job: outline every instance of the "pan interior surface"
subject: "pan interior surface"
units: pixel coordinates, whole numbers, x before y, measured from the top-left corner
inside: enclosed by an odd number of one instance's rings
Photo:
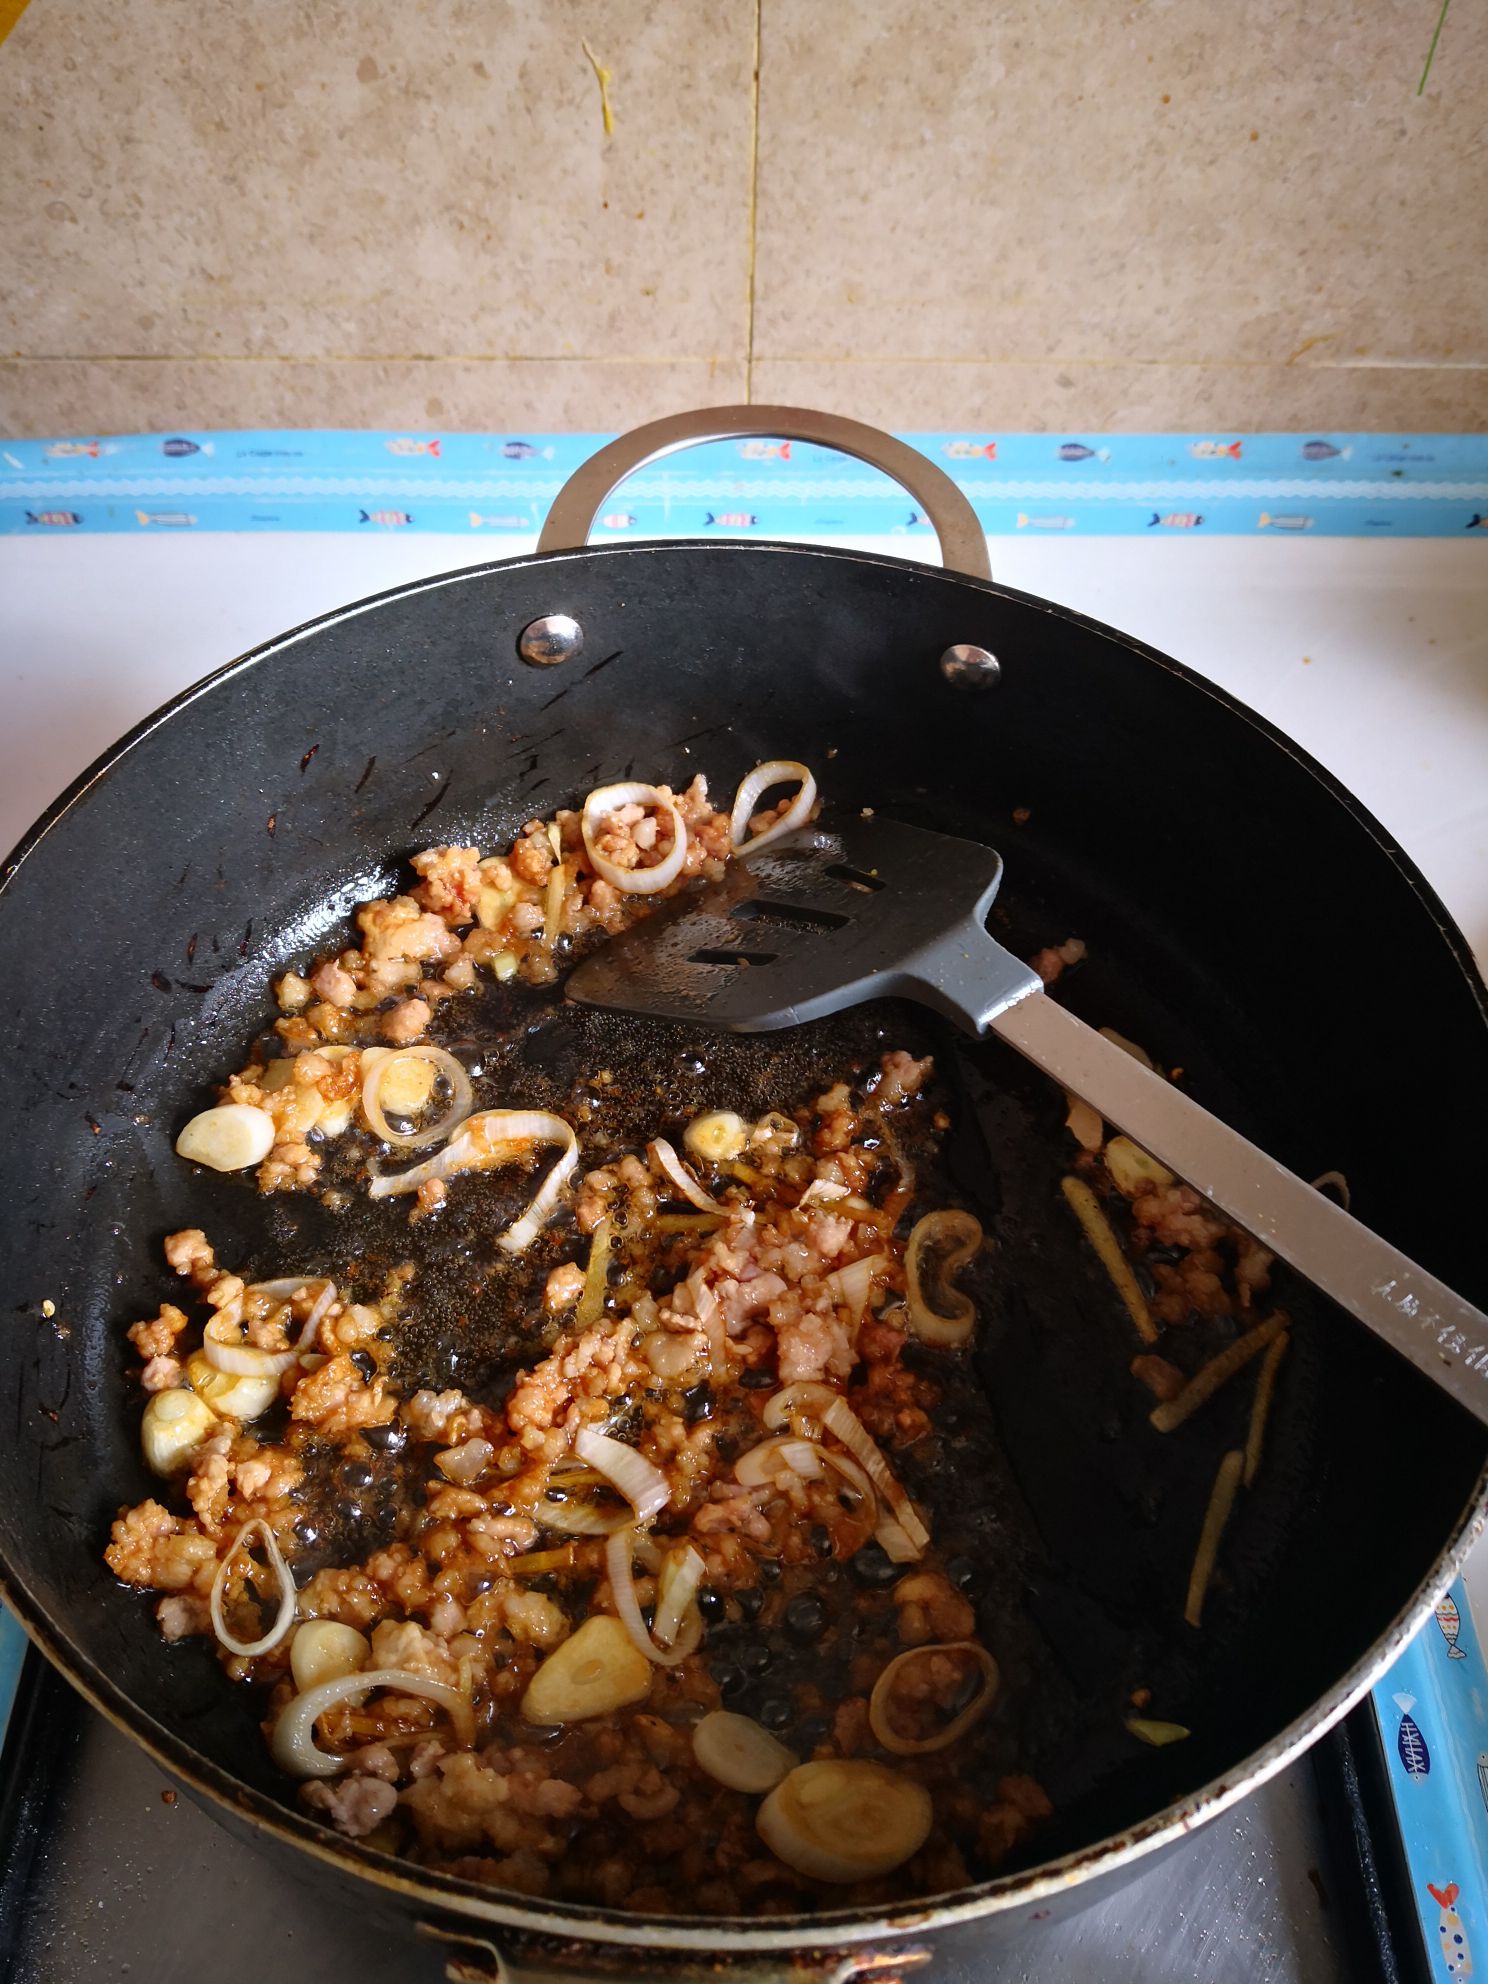
[[[760,758],[805,758],[844,815],[861,807],[998,846],[1007,864],[991,927],[1019,956],[1078,935],[1090,956],[1059,993],[1085,1018],[1138,1039],[1200,1099],[1305,1176],[1344,1171],[1359,1215],[1481,1303],[1473,1128],[1488,1100],[1488,1048],[1479,989],[1433,897],[1317,770],[1200,681],[1116,635],[1030,600],[889,560],[753,548],[673,544],[522,561],[421,586],[317,624],[229,670],[144,731],[78,791],[11,871],[0,899],[0,939],[20,1042],[3,1227],[12,1437],[0,1444],[0,1553],[7,1582],[77,1676],[188,1769],[196,1756],[275,1806],[286,1799],[251,1712],[202,1645],[164,1646],[143,1600],[116,1585],[99,1558],[115,1510],[148,1494],[126,1325],[168,1296],[160,1238],[180,1225],[204,1226],[224,1258],[252,1270],[377,1268],[409,1252],[398,1201],[341,1212],[190,1171],[171,1155],[173,1136],[272,1017],[269,977],[332,945],[351,905],[395,887],[409,853],[438,841],[502,847],[523,823],[609,779],[711,779],[719,795]],[[995,1245],[981,1295],[974,1381],[947,1398],[946,1464],[962,1484],[982,1636],[1009,1664],[1008,1696],[1057,1810],[1039,1853],[1085,1852],[1225,1777],[1333,1690],[1429,1577],[1485,1460],[1483,1433],[1354,1326],[1278,1276],[1275,1295],[1296,1321],[1264,1469],[1226,1538],[1225,1573],[1198,1634],[1181,1622],[1183,1584],[1218,1457],[1242,1435],[1248,1386],[1167,1440],[1150,1432],[1123,1313],[1075,1236],[1057,1187],[1070,1158],[1062,1098],[1005,1048],[965,1043],[920,1012],[882,1004],[783,1035],[726,1039],[582,1012],[509,987],[452,1002],[441,1038],[478,1040],[515,1102],[551,1105],[607,1065],[624,1093],[612,1134],[674,1126],[695,1106],[788,1106],[888,1045],[935,1052],[953,1122],[944,1155],[949,1190],[981,1210]],[[482,1201],[466,1188],[425,1247],[427,1298],[405,1354],[426,1381],[498,1387],[531,1350],[511,1333]],[[514,645],[525,624],[555,610],[581,621],[585,652],[555,671],[525,668]],[[1171,1749],[1134,1751],[1120,1718],[1137,1686],[1194,1733]],[[1002,682],[984,697],[950,687],[936,663],[955,641],[997,653]],[[1382,1025],[1406,1001],[1429,1027]]]

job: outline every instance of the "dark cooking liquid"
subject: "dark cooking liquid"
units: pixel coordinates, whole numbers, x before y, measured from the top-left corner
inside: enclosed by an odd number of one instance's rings
[[[552,1110],[576,1126],[586,1170],[639,1149],[658,1134],[680,1143],[683,1125],[706,1107],[735,1109],[747,1120],[809,1101],[836,1082],[864,1080],[888,1048],[937,1053],[948,1043],[918,1009],[880,1003],[830,1021],[766,1037],[712,1036],[573,1007],[548,991],[492,983],[443,1007],[439,1038],[473,1074],[476,1109],[512,1105]],[[391,1327],[390,1382],[400,1395],[458,1387],[474,1400],[500,1403],[518,1371],[542,1358],[560,1326],[542,1307],[543,1282],[558,1261],[586,1258],[587,1245],[566,1205],[527,1254],[509,1257],[493,1240],[531,1195],[531,1175],[521,1169],[455,1177],[437,1217],[408,1222],[406,1200],[372,1205],[357,1184],[363,1138],[329,1145],[320,1185],[340,1209],[303,1195],[273,1201],[277,1260],[350,1259],[352,1235],[361,1251],[348,1281],[369,1295],[399,1261],[417,1262],[401,1321]],[[928,1436],[890,1454],[895,1471],[926,1514],[937,1561],[976,1608],[978,1637],[997,1657],[1003,1681],[995,1711],[947,1764],[990,1804],[1000,1775],[1028,1769],[1031,1733],[1069,1725],[1080,1705],[1029,1616],[1025,1596],[1042,1556],[970,1354],[910,1344],[903,1361],[938,1393]],[[764,1553],[756,1588],[704,1594],[704,1657],[725,1705],[752,1715],[804,1757],[821,1741],[838,1703],[865,1692],[862,1675],[903,1651],[891,1589],[906,1573],[874,1544],[840,1562],[824,1528],[806,1562],[780,1564]],[[300,1450],[307,1465],[296,1572],[301,1583],[319,1568],[363,1562],[373,1549],[415,1534],[429,1477],[429,1451],[394,1424],[357,1448],[330,1442]],[[1002,1187],[963,1102],[939,1079],[922,1101],[894,1114],[895,1136],[918,1181],[900,1236],[928,1209],[969,1196],[947,1159],[959,1154],[990,1234],[996,1234]],[[719,1436],[720,1471],[757,1438],[763,1393],[734,1386],[720,1396],[703,1384],[681,1401],[686,1417],[709,1416]],[[696,1234],[664,1243],[641,1275],[659,1290],[684,1275]],[[989,1314],[1007,1265],[995,1247],[961,1281]],[[554,1732],[553,1770],[580,1775],[592,1731]],[[577,1618],[586,1607],[572,1577],[534,1580]],[[937,1107],[961,1122],[950,1141],[931,1125]],[[505,1740],[534,1740],[531,1728],[513,1724]]]
[[[962,1279],[979,1307],[974,1354],[910,1346],[905,1360],[940,1388],[930,1435],[891,1459],[928,1519],[937,1556],[976,1605],[978,1635],[1003,1670],[999,1702],[956,1762],[984,1798],[1011,1769],[1036,1774],[1063,1812],[1101,1785],[1111,1809],[1154,1807],[1191,1781],[1175,1752],[1140,1751],[1122,1727],[1133,1688],[1153,1689],[1152,1714],[1186,1721],[1205,1647],[1179,1623],[1184,1582],[1218,1453],[1235,1435],[1221,1427],[1185,1441],[1156,1441],[1143,1423],[1152,1400],[1127,1372],[1134,1345],[1114,1295],[1077,1237],[1057,1185],[1071,1158],[1060,1093],[1005,1049],[970,1047],[920,1009],[888,1001],[781,1034],[727,1037],[570,1006],[554,991],[490,982],[442,1007],[437,1036],[472,1072],[477,1106],[548,1108],[575,1124],[587,1169],[680,1130],[700,1109],[734,1108],[747,1120],[866,1074],[890,1046],[937,1056],[932,1106],[912,1110],[917,1193],[902,1230],[936,1204],[971,1204],[993,1242]],[[372,1205],[356,1184],[364,1139],[330,1145],[320,1187],[340,1199],[335,1211],[306,1194],[271,1201],[273,1242],[251,1271],[279,1274],[285,1260],[339,1267],[352,1293],[371,1294],[399,1261],[417,1262],[388,1377],[401,1395],[456,1386],[474,1399],[499,1404],[518,1371],[541,1358],[557,1330],[540,1299],[550,1268],[587,1251],[566,1206],[527,1254],[510,1258],[493,1240],[531,1195],[531,1176],[519,1169],[456,1177],[437,1217],[408,1224],[401,1200]],[[752,1597],[713,1602],[703,1652],[727,1705],[754,1715],[806,1756],[858,1653],[897,1653],[889,1595],[875,1583],[871,1558],[791,1568]],[[349,1474],[341,1447],[311,1453],[297,1575],[363,1560],[377,1545],[411,1533],[428,1477],[428,1452],[395,1430],[378,1434]],[[1192,1368],[1233,1332],[1197,1325],[1173,1354]],[[726,1414],[730,1402],[707,1398],[688,1409]],[[951,1120],[944,1136],[928,1128],[936,1104]],[[1037,1843],[1064,1844],[1060,1819]],[[572,1617],[579,1593],[560,1591]]]

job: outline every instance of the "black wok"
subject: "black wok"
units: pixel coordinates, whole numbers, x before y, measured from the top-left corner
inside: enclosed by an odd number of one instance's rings
[[[935,1903],[762,1921],[643,1918],[536,1901],[429,1874],[341,1839],[299,1815],[268,1760],[253,1716],[201,1646],[165,1647],[142,1600],[115,1584],[99,1556],[116,1507],[147,1494],[124,1325],[159,1302],[161,1234],[199,1223],[235,1261],[353,1252],[370,1229],[180,1165],[171,1139],[269,1016],[269,975],[315,952],[354,902],[388,891],[407,853],[438,840],[501,845],[524,820],[615,776],[731,781],[764,756],[812,759],[830,796],[991,841],[1007,856],[1000,934],[1027,949],[1079,933],[1092,951],[1069,1000],[1184,1066],[1188,1088],[1302,1175],[1344,1170],[1363,1219],[1482,1304],[1478,1132],[1488,1098],[1484,987],[1441,903],[1385,832],[1305,754],[1200,677],[1112,629],[979,578],[873,555],[773,545],[683,542],[556,551],[425,581],[330,615],[231,664],[142,725],[65,794],[12,857],[0,893],[0,956],[13,1013],[10,1133],[3,1156],[6,1437],[0,1444],[0,1567],[4,1591],[41,1647],[91,1701],[266,1848],[363,1883],[367,1903],[467,1932],[531,1971],[778,1974],[786,1959],[844,1977],[878,1950],[912,1962],[941,1925],[982,1916],[984,1931],[1066,1907],[1261,1782],[1345,1712],[1421,1622],[1481,1525],[1484,1431],[1349,1321],[1279,1283],[1298,1324],[1263,1474],[1227,1542],[1227,1577],[1198,1636],[1180,1624],[1182,1582],[1216,1457],[1234,1434],[1222,1411],[1184,1442],[1145,1439],[1115,1307],[1056,1211],[1058,1104],[1005,1048],[940,1045],[967,1126],[951,1159],[985,1203],[1009,1273],[982,1333],[979,1368],[1016,1550],[997,1596],[1058,1700],[1119,1703],[1133,1678],[1157,1679],[1195,1733],[1188,1743],[1135,1757],[1068,1722],[1045,1745],[1060,1814],[1036,1864]],[[823,417],[760,408],[665,424],[619,445],[635,462],[689,438],[748,431],[833,441],[889,465],[940,522],[950,561],[984,572],[984,543],[955,488],[910,451]],[[611,454],[556,506],[549,528],[579,537],[621,464]],[[549,634],[542,666],[532,622],[571,615],[581,635]],[[997,656],[998,670],[941,664],[958,643]],[[755,1081],[743,1042],[719,1079]],[[679,1044],[658,1034],[643,1045],[663,1063]]]

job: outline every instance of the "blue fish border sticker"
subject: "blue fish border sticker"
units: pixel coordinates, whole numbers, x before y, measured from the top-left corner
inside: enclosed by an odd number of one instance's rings
[[[360,430],[161,430],[156,434],[0,440],[0,534],[39,534],[48,523],[91,534],[136,530],[138,517],[191,516],[200,531],[338,532],[376,527],[435,535],[497,534],[530,541],[563,481],[614,437],[603,434],[425,434]],[[996,436],[909,432],[899,438],[949,470],[989,538],[1057,533],[1130,538],[1145,535],[1471,538],[1488,542],[1488,435],[1323,434],[1304,430],[1234,435],[1005,433]],[[929,528],[888,476],[814,446],[787,444],[784,438],[709,443],[636,472],[614,496],[598,535],[625,530],[642,537],[704,537],[731,531],[786,541],[900,536]]]
[[[1466,1651],[1458,1644],[1461,1630],[1461,1610],[1452,1594],[1449,1590],[1436,1605],[1433,1616],[1445,1642],[1448,1658],[1454,1660],[1466,1660]]]
[[[1397,1750],[1403,1767],[1412,1781],[1419,1782],[1428,1778],[1432,1767],[1430,1753],[1424,1734],[1411,1712],[1417,1704],[1415,1696],[1405,1693],[1398,1693],[1392,1698],[1400,1712],[1400,1720],[1397,1733]]]
[[[1472,1944],[1482,1947],[1488,1932],[1488,1690],[1482,1683],[1482,1649],[1467,1586],[1458,1578],[1422,1622],[1418,1633],[1370,1692],[1387,1784],[1407,1870],[1419,1937],[1420,1975],[1464,1981],[1473,1974]],[[1456,1646],[1447,1631],[1456,1628]]]

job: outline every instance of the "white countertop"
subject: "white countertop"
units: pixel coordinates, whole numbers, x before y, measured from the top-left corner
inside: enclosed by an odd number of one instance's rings
[[[996,577],[1110,622],[1197,668],[1278,724],[1340,777],[1401,841],[1442,895],[1482,959],[1488,962],[1488,543],[1440,541],[1074,538],[1034,540],[1018,537],[990,541]],[[257,643],[337,605],[408,580],[488,559],[496,548],[463,537],[191,534],[174,537],[0,538],[0,848],[12,845],[61,787],[135,721],[194,680]],[[848,540],[905,556],[906,540]]]

